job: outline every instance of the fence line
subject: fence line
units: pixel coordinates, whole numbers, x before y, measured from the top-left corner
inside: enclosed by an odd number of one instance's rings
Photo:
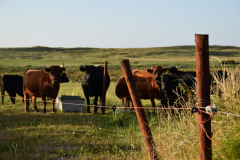
[[[193,109],[191,108],[167,108],[153,107],[139,107],[137,108],[148,109]],[[63,103],[62,101],[62,104],[67,104],[78,105],[91,106],[104,107],[108,108],[112,108],[112,106],[106,106],[92,105],[83,104],[69,103]],[[45,102],[52,103],[52,101],[44,101],[40,100],[36,100],[34,101],[41,102]],[[17,99],[21,99],[21,100],[25,98],[12,97],[8,96],[4,96],[4,97],[8,97]],[[127,108],[127,107],[114,107],[117,108]],[[29,100],[33,100],[31,99],[26,99]],[[53,102],[56,103],[58,102]],[[131,107],[128,107],[128,109],[129,108]],[[1,96],[3,96],[2,94]],[[134,108],[133,106],[132,108]]]
[[[180,148],[182,148],[180,147],[184,145],[184,144],[193,132],[196,128],[193,128],[191,132],[188,134],[187,138],[185,138],[183,142],[179,144],[179,146],[172,157],[172,160],[174,158],[177,153],[178,153]]]
[[[175,109],[177,110],[182,109],[189,110],[187,109],[191,110],[193,108],[175,108],[177,107],[172,108],[154,107],[139,107],[137,108],[145,109],[160,110],[167,110]],[[114,106],[107,106],[91,105],[84,104],[68,103],[63,103],[62,101],[62,104],[80,105],[89,106],[95,106],[100,107],[111,108]],[[238,114],[229,113],[225,112],[217,111],[216,113],[227,114],[225,115],[239,116],[240,118],[240,115]],[[14,97],[2,95],[0,96],[13,98],[17,99],[21,99],[21,100],[25,98],[22,98]],[[52,103],[51,101],[49,101],[35,100],[38,102],[45,102]],[[205,108],[206,107],[193,107],[197,109]],[[131,108],[129,107],[113,107],[116,108]],[[125,111],[123,110],[115,110],[118,111]],[[207,121],[211,119],[211,115],[210,113],[210,118]],[[209,113],[205,112],[201,110],[203,112],[209,114]],[[57,103],[58,102],[54,102],[56,105]],[[26,99],[29,100],[33,100],[31,99]],[[132,108],[134,108],[133,106]],[[200,111],[199,109],[198,111]]]
[[[240,115],[231,113],[223,112],[219,111],[216,113],[226,114],[226,115],[239,116],[240,118]]]
[[[221,155],[221,153],[219,151],[217,144],[213,139],[209,137],[208,133],[206,131],[203,126],[202,123],[205,123],[206,121],[200,121],[197,115],[197,118],[199,123],[198,123],[205,133],[208,139],[211,140],[212,142],[214,142],[215,145],[219,154],[225,160],[227,159],[224,156]],[[209,113],[206,113],[209,114]],[[211,115],[211,114],[210,115]],[[210,117],[211,117],[211,116]]]

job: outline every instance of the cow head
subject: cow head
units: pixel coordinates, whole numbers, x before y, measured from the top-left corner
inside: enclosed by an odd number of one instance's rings
[[[53,66],[48,67],[50,66],[45,66],[44,71],[45,73],[49,74],[49,78],[51,79],[53,85],[59,84],[60,80],[60,77],[63,72],[64,74],[65,68],[63,67],[57,66],[51,65]]]
[[[147,72],[153,74],[154,78],[156,83],[159,84],[161,83],[161,80],[160,75],[163,75],[161,74],[167,70],[167,68],[162,69],[162,67],[160,66],[155,66],[150,69],[147,69]]]
[[[170,69],[169,67],[169,72],[175,74],[173,73],[178,73],[180,71],[175,67],[171,67]]]
[[[97,71],[102,68],[100,65],[88,65],[90,66],[84,65],[80,65],[80,66],[79,70],[83,72],[88,71],[86,72],[93,71]]]
[[[94,76],[92,75],[96,76],[99,75],[97,76],[102,76],[103,74],[103,67],[99,65],[91,65],[87,66],[85,65],[81,65],[79,69],[80,71],[85,72],[84,77],[86,79],[90,79],[90,76]]]
[[[88,66],[85,65],[80,65],[80,66],[79,70],[83,72],[87,71],[86,70],[86,67]]]
[[[168,74],[165,74],[160,76],[161,78],[161,91],[168,91],[172,92],[171,88],[172,88],[171,84],[177,80],[175,76],[174,78],[173,76]]]
[[[62,71],[60,75],[60,83],[69,82],[69,80],[67,76],[66,75],[65,71]],[[60,66],[60,68],[64,68],[64,64]]]

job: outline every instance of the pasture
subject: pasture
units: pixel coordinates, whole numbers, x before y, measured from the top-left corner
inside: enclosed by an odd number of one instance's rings
[[[195,54],[195,46],[182,46],[147,48],[106,49],[96,48],[53,48],[36,46],[29,48],[0,48],[0,59],[1,75],[10,74],[15,74],[22,75],[29,68],[42,70],[45,65],[61,65],[63,62],[66,69],[66,74],[71,78],[71,82],[61,84],[59,95],[75,95],[84,97],[81,85],[78,81],[82,78],[83,73],[79,71],[79,65],[99,64],[103,65],[104,61],[108,61],[108,71],[111,81],[106,97],[106,114],[102,115],[99,108],[97,114],[89,113],[70,113],[58,111],[55,113],[50,113],[51,103],[47,103],[47,114],[35,113],[31,105],[29,114],[24,112],[24,105],[20,99],[17,99],[15,105],[11,104],[9,97],[5,97],[5,103],[0,105],[0,159],[149,159],[148,155],[135,112],[125,112],[119,111],[114,114],[110,106],[115,105],[121,107],[121,100],[116,97],[114,93],[117,78],[123,75],[120,64],[121,60],[126,59],[130,60],[131,69],[147,69],[159,64],[163,67],[178,66],[179,70],[185,71],[190,70],[195,70],[196,61]],[[145,107],[149,123],[160,159],[199,159],[198,128],[196,114],[192,114],[187,110],[178,115],[166,117],[161,109],[157,109],[157,114],[152,114],[152,110],[146,108],[151,106],[150,100],[142,100],[143,106]],[[227,159],[238,159],[240,156],[240,117],[222,114],[216,114],[212,116],[212,129],[214,142],[212,142],[213,155],[213,159],[221,159],[219,153]],[[211,95],[211,104],[215,103],[220,111],[240,115],[240,96],[238,91],[240,87],[240,80],[229,77],[226,81],[217,84],[217,90],[221,90],[222,95],[214,94]],[[221,69],[226,70],[233,75],[239,75],[240,53],[240,47],[222,46],[210,46],[210,70],[216,70]],[[189,108],[197,105],[190,101],[188,102],[183,102],[183,107]],[[223,61],[228,60],[234,60],[234,63],[222,65],[219,60]],[[37,105],[40,112],[43,107],[40,97]],[[160,101],[155,100],[157,106],[160,107]],[[116,110],[123,110],[122,107]],[[91,110],[93,113],[93,106]]]

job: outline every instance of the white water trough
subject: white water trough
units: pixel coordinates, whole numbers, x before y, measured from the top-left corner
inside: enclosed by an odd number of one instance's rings
[[[75,96],[61,95],[56,98],[56,109],[58,109],[64,112],[83,112],[84,105],[85,99],[84,99],[79,96]]]

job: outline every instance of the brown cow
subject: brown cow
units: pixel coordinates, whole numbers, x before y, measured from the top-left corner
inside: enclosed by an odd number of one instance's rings
[[[131,99],[129,94],[127,85],[125,81],[125,77],[124,76],[120,77],[117,81],[117,84],[115,88],[115,93],[118,98],[122,99],[122,104],[125,108],[128,104],[128,107],[130,107],[130,103]]]
[[[54,104],[60,87],[59,83],[60,79],[60,76],[65,69],[65,68],[58,66],[53,66],[53,65],[49,67],[45,67],[44,71],[30,69],[24,74],[23,79],[23,90],[25,106],[25,112],[28,112],[29,106],[29,95],[32,96],[32,101],[34,106],[34,110],[38,113],[38,110],[36,106],[36,99],[37,97],[41,97],[43,102],[43,113],[46,113],[46,97],[50,97],[52,100],[52,112],[55,112],[55,109]]]
[[[155,98],[160,99],[161,97],[160,93],[161,87],[160,89],[161,83],[160,75],[161,75],[163,71],[167,70],[167,68],[162,69],[162,67],[160,66],[155,66],[150,69],[147,69],[147,71],[141,70],[133,70],[132,72],[140,99],[150,99],[153,107],[155,107],[155,103],[154,100]],[[118,80],[115,90],[115,94],[116,94],[118,98],[123,99],[123,98],[128,99],[130,99],[130,95],[128,91],[127,85],[124,77],[120,77]]]

